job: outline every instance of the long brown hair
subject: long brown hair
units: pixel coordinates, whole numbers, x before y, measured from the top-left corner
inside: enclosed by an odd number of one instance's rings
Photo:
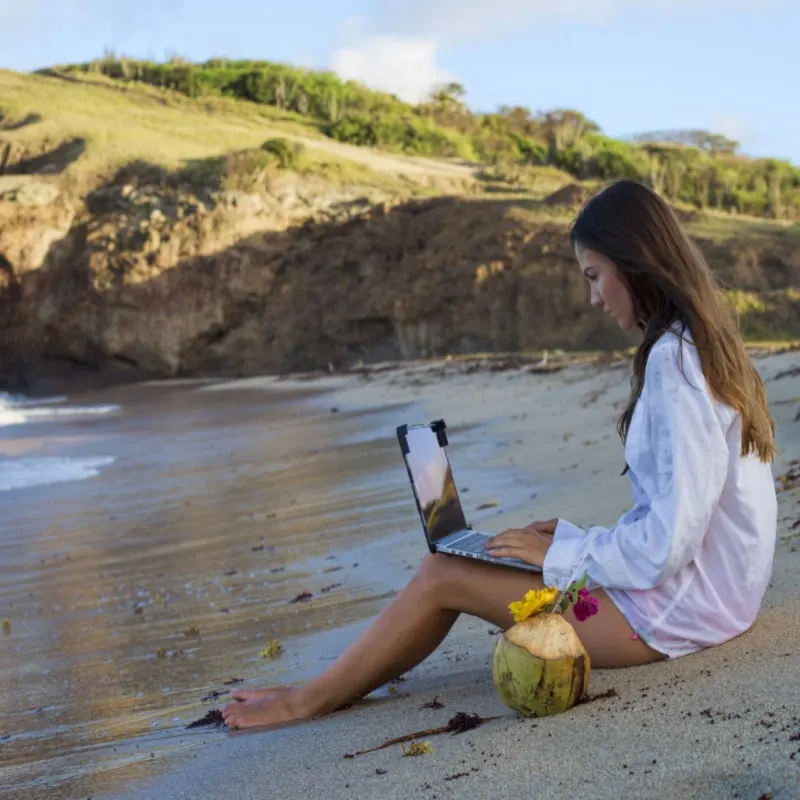
[[[688,328],[699,355],[704,375],[715,398],[740,412],[742,424],[742,456],[754,452],[763,462],[771,462],[775,454],[775,425],[768,408],[764,384],[748,356],[732,309],[726,301],[715,278],[700,252],[693,245],[670,206],[652,190],[635,181],[621,180],[611,184],[588,201],[575,220],[570,231],[571,242],[601,254],[613,262],[631,291],[635,309],[644,337],[634,356],[630,399],[618,422],[618,430],[624,442],[643,385],[648,355],[658,338],[677,322],[682,334]]]

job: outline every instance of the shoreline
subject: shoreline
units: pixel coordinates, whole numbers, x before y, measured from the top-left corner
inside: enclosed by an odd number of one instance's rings
[[[262,797],[267,786],[271,797],[317,796],[324,791],[327,797],[439,798],[465,792],[474,797],[525,797],[533,783],[549,796],[708,798],[755,797],[771,791],[776,800],[800,794],[800,684],[785,677],[800,674],[800,594],[795,577],[800,560],[796,522],[800,517],[800,490],[779,491],[779,529],[773,577],[758,620],[751,630],[723,646],[662,663],[623,670],[595,670],[591,676],[590,697],[615,689],[615,695],[580,705],[564,714],[540,720],[524,720],[502,706],[491,683],[490,660],[493,643],[487,623],[462,617],[440,649],[406,676],[395,692],[377,693],[350,709],[318,720],[271,731],[205,731],[205,748],[158,778],[110,798],[189,798],[201,784],[210,796],[242,799]],[[430,418],[445,417],[452,432],[450,449],[456,475],[466,466],[466,449],[487,443],[481,458],[486,469],[503,464],[542,483],[534,499],[486,518],[486,527],[498,530],[557,515],[581,525],[610,522],[630,504],[630,491],[621,473],[623,454],[613,423],[628,390],[627,374],[616,367],[576,366],[548,375],[532,375],[523,369],[438,376],[425,372],[443,368],[427,365],[365,379],[321,379],[334,390],[330,397],[343,410],[388,402],[421,401]],[[794,421],[800,401],[800,372],[794,349],[758,357],[755,362],[765,380],[782,450],[773,468],[776,479],[800,453],[800,423]],[[342,755],[377,745],[388,738],[445,723],[456,710],[499,718],[463,735],[431,737],[434,753],[415,759],[404,758],[398,746],[348,761]],[[419,557],[417,542],[392,550],[397,563]],[[440,711],[422,708],[434,698],[444,705]],[[475,437],[457,431],[478,424]]]
[[[338,368],[302,370],[284,372],[243,374],[238,372],[205,372],[201,374],[170,376],[152,372],[129,369],[90,370],[71,367],[41,376],[29,385],[21,385],[5,374],[0,374],[0,394],[23,395],[34,400],[45,398],[53,394],[68,394],[74,397],[128,387],[147,385],[175,386],[206,383],[211,384],[271,380],[279,384],[286,382],[303,384],[317,381],[340,380],[348,381],[355,377],[371,377],[388,372],[399,372],[424,366],[461,365],[465,366],[520,363],[520,365],[537,366],[544,360],[546,369],[548,361],[557,370],[572,366],[595,363],[600,365],[627,362],[634,349],[633,345],[627,349],[595,350],[578,351],[552,348],[546,350],[498,352],[474,352],[405,360],[399,359],[366,363],[358,362]],[[771,354],[780,354],[800,350],[800,339],[754,340],[745,342],[748,353],[755,357]]]

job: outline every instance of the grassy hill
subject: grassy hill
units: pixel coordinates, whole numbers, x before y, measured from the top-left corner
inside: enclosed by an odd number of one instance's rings
[[[160,64],[107,57],[90,63],[66,66],[49,72],[67,77],[102,75],[129,85],[150,85],[195,98],[236,98],[261,108],[271,119],[286,124],[295,121],[336,141],[416,155],[433,156],[467,162],[514,168],[518,176],[521,168],[552,166],[582,181],[603,181],[623,177],[645,180],[674,202],[744,214],[789,219],[800,218],[800,168],[779,159],[750,159],[737,155],[738,144],[718,134],[701,131],[656,132],[631,143],[604,136],[599,126],[576,110],[560,109],[534,114],[524,107],[504,107],[493,113],[473,113],[462,101],[464,89],[457,83],[442,87],[423,104],[412,106],[391,95],[369,89],[352,81],[343,81],[332,74],[265,62],[216,59],[200,65],[179,62]]]
[[[587,192],[603,182],[595,177],[577,181],[574,174],[553,164],[503,158],[497,152],[485,162],[421,155],[373,146],[348,144],[326,135],[324,122],[288,108],[216,93],[193,97],[177,89],[157,86],[138,80],[107,77],[112,62],[103,62],[105,68],[71,67],[32,75],[0,70],[0,161],[10,155],[5,171],[0,167],[0,184],[24,173],[82,188],[106,180],[125,165],[140,161],[192,179],[218,175],[221,161],[256,151],[267,140],[281,138],[303,148],[303,156],[292,163],[293,170],[334,183],[376,189],[389,195],[430,195],[445,192],[513,199],[546,217],[567,220],[574,209],[574,202],[543,203],[544,199],[561,188],[579,183]],[[780,237],[797,233],[800,227],[788,212],[779,219],[723,212],[707,206],[700,215],[690,215],[688,224],[695,234],[719,241],[735,236]],[[428,112],[422,107],[415,109],[391,97],[327,76],[338,85],[344,85],[376,115],[382,107],[417,115]],[[259,159],[235,158],[234,169],[258,167]],[[487,120],[462,110],[458,114],[486,130]],[[696,208],[695,204],[679,198],[674,204],[685,209]],[[505,115],[512,122],[517,112],[510,110]],[[737,159],[756,168],[761,163]],[[693,148],[672,147],[676,153]],[[723,156],[704,154],[710,161]],[[292,102],[303,107],[296,93]],[[197,68],[202,74],[212,68]]]
[[[267,106],[226,98],[193,99],[177,92],[139,84],[128,84],[93,74],[23,74],[0,69],[0,160],[6,147],[11,149],[11,159],[5,174],[57,173],[77,184],[92,183],[133,162],[143,162],[176,171],[229,154],[259,147],[266,139],[285,138],[303,145],[306,154],[302,169],[339,182],[372,185],[392,192],[445,181],[473,181],[473,168],[422,159],[409,159],[341,144],[326,137],[298,115]],[[51,156],[48,169],[40,169],[36,160],[45,158]],[[59,153],[70,157],[59,160]]]

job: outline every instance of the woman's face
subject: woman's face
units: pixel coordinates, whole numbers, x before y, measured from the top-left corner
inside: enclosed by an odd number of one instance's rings
[[[631,331],[637,326],[633,298],[627,286],[613,262],[597,252],[578,244],[575,249],[577,259],[583,274],[590,284],[590,302],[594,307],[601,308],[615,318],[622,330]]]

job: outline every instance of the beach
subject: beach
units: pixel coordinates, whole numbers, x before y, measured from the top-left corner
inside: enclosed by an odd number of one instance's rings
[[[231,679],[252,686],[299,680],[318,671],[355,637],[400,588],[427,551],[393,431],[396,425],[446,418],[451,462],[469,523],[490,533],[559,515],[581,526],[612,523],[631,502],[615,421],[628,393],[629,362],[588,360],[550,371],[513,359],[475,359],[412,363],[342,375],[215,381],[171,393],[177,421],[198,408],[184,470],[164,457],[155,498],[138,494],[136,473],[112,478],[111,470],[126,460],[119,449],[98,477],[62,486],[108,497],[132,519],[118,547],[141,548],[176,573],[166,605],[156,579],[113,607],[127,625],[142,617],[162,622],[151,642],[128,635],[138,649],[139,679],[101,684],[82,724],[102,716],[107,727],[70,758],[86,767],[82,780],[55,784],[29,777],[5,786],[23,796],[143,798],[448,797],[604,797],[800,798],[800,525],[800,488],[781,488],[775,571],[758,623],[745,636],[706,652],[640,668],[592,672],[589,700],[558,716],[526,721],[500,704],[492,684],[490,664],[497,631],[486,623],[462,617],[439,650],[421,666],[353,707],[321,719],[267,731],[186,730],[187,723],[226,703]],[[756,355],[777,424],[780,453],[773,469],[777,480],[800,455],[800,352]],[[458,711],[494,718],[466,733],[422,736],[434,752],[406,758],[399,744],[349,759],[344,757],[398,736],[445,725]],[[129,766],[107,754],[108,772],[95,768],[120,704],[125,715],[142,713],[153,733],[126,733]],[[195,518],[171,522],[182,538],[158,550],[159,537],[131,533],[163,508],[197,509]],[[130,409],[143,398],[131,389],[101,392],[96,402]],[[226,421],[233,410],[241,427],[235,441],[215,435],[212,418]],[[271,437],[283,443],[273,451],[254,439],[269,407]],[[12,702],[6,721],[36,711],[30,699]],[[31,526],[37,512],[17,500],[11,512]],[[7,686],[25,647],[2,660]],[[284,647],[275,659],[258,656],[272,637]],[[270,489],[269,472],[278,464],[284,477]],[[8,452],[19,453],[24,444],[0,438]],[[29,624],[19,613],[9,641]],[[143,414],[130,412],[133,440]],[[112,457],[94,445],[84,457]],[[127,553],[146,575],[158,573]],[[87,572],[112,567],[110,556]],[[35,682],[29,676],[19,686],[29,693]],[[159,435],[175,436],[174,419]],[[0,495],[5,515],[12,492]]]
[[[164,769],[171,759],[203,745],[184,728],[214,701],[220,680],[294,679],[317,672],[350,640],[349,628],[372,616],[403,585],[414,562],[384,557],[395,541],[418,524],[394,431],[398,419],[415,418],[422,412],[413,401],[333,407],[330,388],[305,384],[268,386],[216,381],[157,382],[66,396],[32,398],[0,397],[0,618],[8,621],[0,633],[0,676],[8,688],[0,722],[0,796],[87,797],[118,789]],[[527,488],[506,469],[474,489],[477,500],[528,498]],[[493,444],[485,437],[463,464],[461,476],[471,481],[475,460]],[[272,662],[259,654],[275,639],[286,651]]]

